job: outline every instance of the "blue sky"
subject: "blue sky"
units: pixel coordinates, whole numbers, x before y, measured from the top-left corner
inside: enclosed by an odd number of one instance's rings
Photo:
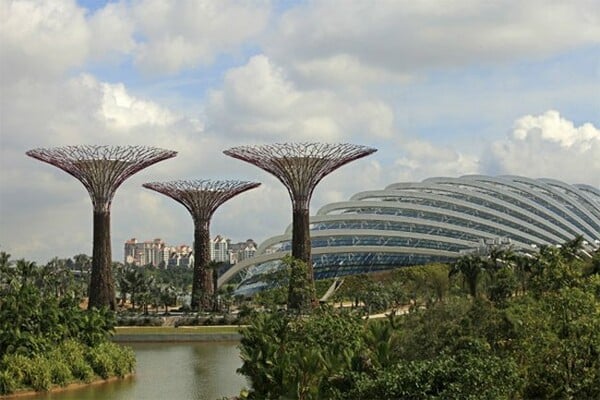
[[[48,2],[8,0],[0,4],[1,100],[0,248],[14,255],[43,262],[54,256],[67,257],[77,253],[91,253],[91,202],[82,186],[62,171],[23,156],[30,148],[79,144],[142,144],[178,150],[178,157],[144,170],[123,184],[113,202],[113,258],[121,259],[123,242],[132,236],[144,241],[159,236],[172,244],[191,243],[192,223],[186,211],[172,200],[141,188],[146,181],[197,178],[257,180],[264,185],[225,204],[213,218],[212,231],[240,241],[251,237],[259,242],[284,230],[291,217],[286,191],[272,176],[221,154],[224,149],[240,144],[297,141],[350,142],[378,147],[378,153],[336,171],[317,188],[312,203],[313,211],[330,201],[342,201],[358,191],[380,188],[397,181],[416,181],[432,176],[458,176],[466,174],[521,174],[600,186],[600,3],[596,0],[483,2],[472,0],[450,2],[424,1],[194,1],[128,0],[106,2],[62,0]]]

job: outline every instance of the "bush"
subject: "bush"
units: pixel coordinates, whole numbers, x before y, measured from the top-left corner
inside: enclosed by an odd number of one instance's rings
[[[114,374],[114,362],[103,343],[95,348],[91,349],[88,355],[88,359],[91,366],[95,373],[104,379],[107,379]]]
[[[52,385],[52,365],[50,361],[42,356],[36,356],[36,357],[29,359],[25,369],[25,375],[23,383],[31,387],[37,391],[46,391],[50,389]]]
[[[88,355],[88,359],[95,373],[104,379],[114,376],[122,377],[132,372],[135,366],[135,356],[133,352],[130,348],[121,346],[110,342],[105,342],[92,349]]]
[[[175,327],[185,326],[189,326],[198,325],[198,318],[197,316],[195,317],[181,317],[176,319],[174,324],[172,325]]]
[[[161,317],[154,317],[146,316],[142,317],[132,316],[119,316],[116,320],[116,325],[121,326],[162,326],[164,323],[164,319]]]
[[[10,371],[2,369],[0,372],[0,395],[5,395],[13,393],[17,388],[17,381]]]
[[[77,287],[73,285],[72,274],[67,270],[51,263],[42,268],[31,262],[20,260],[13,264],[6,253],[0,252],[0,358],[0,394],[20,389],[49,390],[53,384],[65,385],[74,380],[89,382],[94,378],[94,371],[104,378],[117,374],[121,376],[132,371],[135,361],[132,351],[110,343],[106,340],[113,332],[115,321],[114,312],[105,308],[101,309],[83,310],[79,307],[80,300]],[[56,295],[59,284],[61,295]]]
[[[56,384],[60,386],[65,386],[73,380],[73,375],[69,366],[69,365],[62,360],[58,359],[52,359],[51,364],[51,377],[52,383]]]
[[[92,368],[88,363],[84,354],[88,351],[86,346],[74,340],[68,340],[58,346],[55,353],[55,357],[65,362],[70,368],[72,376],[76,379],[88,383],[94,378],[94,372]]]
[[[135,355],[132,349],[128,347],[118,345],[110,342],[106,342],[102,347],[103,352],[104,351],[112,358],[113,362],[112,367],[113,365],[114,375],[119,377],[123,377],[128,374],[133,372],[136,362]]]

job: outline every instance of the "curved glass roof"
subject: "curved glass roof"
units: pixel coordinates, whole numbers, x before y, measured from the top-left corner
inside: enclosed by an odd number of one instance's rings
[[[571,185],[554,179],[534,179],[517,176],[498,176],[468,175],[458,178],[431,178],[418,182],[392,184],[381,190],[374,190],[356,193],[348,201],[326,204],[310,219],[312,258],[316,279],[392,269],[404,266],[440,262],[451,262],[466,251],[494,242],[510,243],[517,249],[529,249],[542,245],[560,244],[581,234],[589,247],[600,248],[600,189],[584,184]],[[280,258],[291,251],[291,225],[283,234],[268,239],[259,246],[256,256],[236,265],[219,279],[220,285],[238,274],[242,277],[237,293],[250,293],[262,287],[261,275],[280,267]]]

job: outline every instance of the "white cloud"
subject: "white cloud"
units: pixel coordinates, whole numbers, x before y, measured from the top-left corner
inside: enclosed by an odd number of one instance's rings
[[[231,135],[256,140],[265,140],[278,141],[292,139],[297,141],[306,140],[339,141],[353,136],[374,137],[390,137],[393,132],[393,112],[383,101],[339,95],[330,90],[300,90],[287,77],[283,70],[274,64],[264,54],[251,58],[246,65],[227,72],[222,89],[211,93],[206,113],[211,122],[210,128],[216,132],[226,132]]]
[[[49,77],[60,75],[69,69],[83,64],[89,52],[88,42],[90,35],[83,9],[77,7],[74,1],[18,1],[8,0],[0,3],[0,45],[2,49],[1,65],[3,80],[10,81],[16,78]]]
[[[294,7],[281,17],[274,33],[269,36],[267,49],[272,59],[298,68],[301,72],[315,74],[314,79],[321,81],[333,76],[338,80],[354,81],[357,77],[374,79],[373,72],[387,71],[384,75],[395,75],[402,77],[409,73],[441,67],[451,67],[544,56],[580,46],[600,43],[600,17],[597,1],[583,0],[566,2],[548,0],[488,2],[473,0],[454,2],[424,1],[390,1],[379,1],[374,5],[368,2],[347,2],[313,1]]]
[[[140,99],[130,95],[122,83],[114,84],[90,82],[90,77],[84,77],[83,80],[93,88],[102,92],[102,104],[99,113],[107,125],[114,129],[125,130],[145,125],[166,126],[174,123],[179,118],[175,114],[153,102]]]
[[[417,181],[434,176],[446,176],[453,177],[480,172],[479,160],[477,156],[472,154],[465,154],[450,148],[436,146],[432,143],[419,140],[412,140],[401,146],[405,154],[394,161],[394,169],[392,183],[398,181]]]
[[[136,43],[134,38],[135,26],[130,15],[130,9],[123,3],[108,3],[106,6],[98,10],[88,18],[88,23],[91,34],[90,39],[91,57],[99,60],[118,58],[119,56],[128,54],[135,50]]]
[[[543,114],[538,116],[527,115],[518,119],[515,123],[512,134],[505,140],[495,142],[490,151],[489,168],[499,173],[518,174],[533,177],[548,177],[565,180],[570,183],[587,183],[600,187],[600,130],[591,124],[586,123],[578,127],[572,122],[561,117],[557,111],[550,110]]]
[[[298,73],[300,78],[315,86],[337,86],[340,88],[353,89],[383,82],[399,84],[409,82],[412,78],[410,74],[397,73],[393,73],[386,69],[373,66],[361,62],[357,57],[346,54],[336,54],[329,57],[301,61],[291,66],[292,70]]]
[[[237,53],[242,45],[255,38],[264,30],[270,16],[270,4],[266,1],[248,3],[231,0],[217,1],[169,2],[161,0],[144,0],[111,2],[91,13],[72,0],[35,1],[31,0],[7,0],[0,3],[0,33],[2,80],[9,82],[15,79],[51,79],[83,66],[88,62],[97,61],[117,63],[132,57],[139,68],[152,73],[172,73],[210,63],[220,54]]]
[[[152,72],[174,73],[180,70],[212,62],[217,55],[236,50],[242,44],[262,32],[268,21],[270,8],[267,2],[210,1],[172,2],[160,0],[141,0],[133,3],[132,13],[139,33],[143,37],[138,46],[135,56],[136,63],[141,69]]]

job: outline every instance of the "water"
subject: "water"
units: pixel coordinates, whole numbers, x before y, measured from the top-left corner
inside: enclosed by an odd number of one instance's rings
[[[37,395],[23,399],[48,400],[203,400],[216,400],[226,396],[238,395],[241,388],[248,387],[245,378],[235,372],[241,365],[236,342],[211,343],[188,343],[184,344],[166,343],[158,343],[130,344],[136,354],[137,362],[136,373],[134,377],[62,392]]]

